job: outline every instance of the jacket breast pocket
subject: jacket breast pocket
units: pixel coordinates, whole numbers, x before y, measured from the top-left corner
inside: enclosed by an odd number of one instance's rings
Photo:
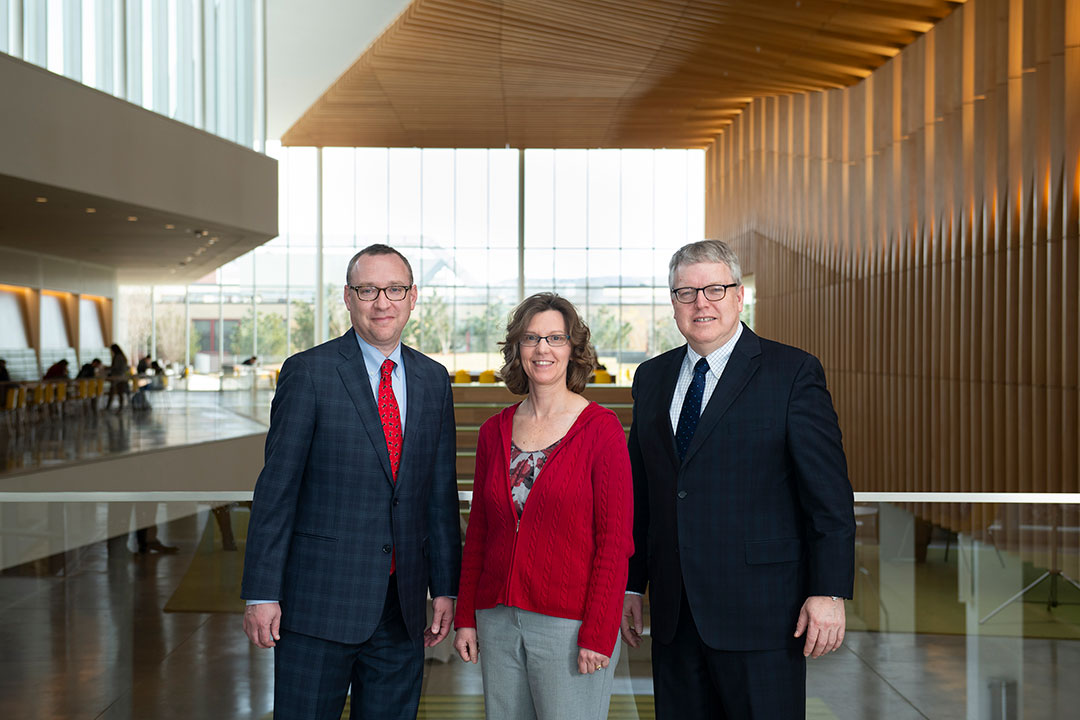
[[[294,537],[295,537],[320,541],[325,542],[337,542],[339,538],[330,536],[303,531],[297,530],[293,533]]]
[[[751,565],[793,562],[800,560],[802,552],[802,541],[798,538],[783,538],[779,539],[756,541],[747,541],[745,547],[746,563]]]

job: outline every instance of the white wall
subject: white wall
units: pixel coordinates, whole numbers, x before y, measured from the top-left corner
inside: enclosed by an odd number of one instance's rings
[[[277,162],[271,158],[6,55],[0,54],[0,86],[3,90],[3,110],[0,114],[0,174],[188,217],[273,238],[277,233]]]
[[[41,316],[41,348],[66,348],[70,346],[67,335],[62,307],[60,299],[56,296],[42,294],[40,308]]]
[[[13,293],[0,290],[0,346],[6,349],[24,349],[29,347],[24,327],[18,299]]]
[[[116,270],[112,268],[4,247],[0,247],[0,283],[40,289],[49,289],[80,294],[90,294],[110,298],[117,297],[117,283]]]
[[[80,299],[79,308],[79,349],[101,348],[105,346],[104,337],[98,305],[94,301],[86,299]]]
[[[361,2],[354,0],[267,0],[267,84],[268,139],[278,140],[328,88],[333,82],[350,68],[364,51],[409,4],[409,0],[380,0]]]

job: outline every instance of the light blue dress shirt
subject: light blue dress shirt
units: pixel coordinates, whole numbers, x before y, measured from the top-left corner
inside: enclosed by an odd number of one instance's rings
[[[400,416],[401,430],[404,435],[406,416],[406,402],[407,392],[405,376],[402,360],[401,345],[400,341],[388,357],[353,331],[363,355],[373,394],[377,407],[378,401],[378,390],[380,379],[380,370],[383,363],[387,358],[391,360],[396,364],[391,374],[391,381]]]

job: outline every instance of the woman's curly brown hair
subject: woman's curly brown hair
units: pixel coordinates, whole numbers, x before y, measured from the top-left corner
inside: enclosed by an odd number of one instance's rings
[[[525,333],[529,323],[536,314],[550,310],[559,311],[563,316],[571,349],[566,380],[568,389],[576,393],[582,393],[597,366],[597,355],[590,341],[590,330],[581,319],[574,305],[569,300],[551,292],[541,292],[528,297],[517,306],[509,319],[505,341],[501,342],[504,364],[499,373],[500,378],[511,392],[520,395],[528,393],[528,379],[523,368],[520,356],[520,340]]]

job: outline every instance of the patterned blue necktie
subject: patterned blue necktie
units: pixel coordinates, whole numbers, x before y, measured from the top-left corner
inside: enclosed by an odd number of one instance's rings
[[[709,364],[703,356],[695,365],[693,378],[685,396],[678,420],[675,438],[680,461],[684,459],[697,427],[700,416],[705,384],[705,376],[709,369]]]

